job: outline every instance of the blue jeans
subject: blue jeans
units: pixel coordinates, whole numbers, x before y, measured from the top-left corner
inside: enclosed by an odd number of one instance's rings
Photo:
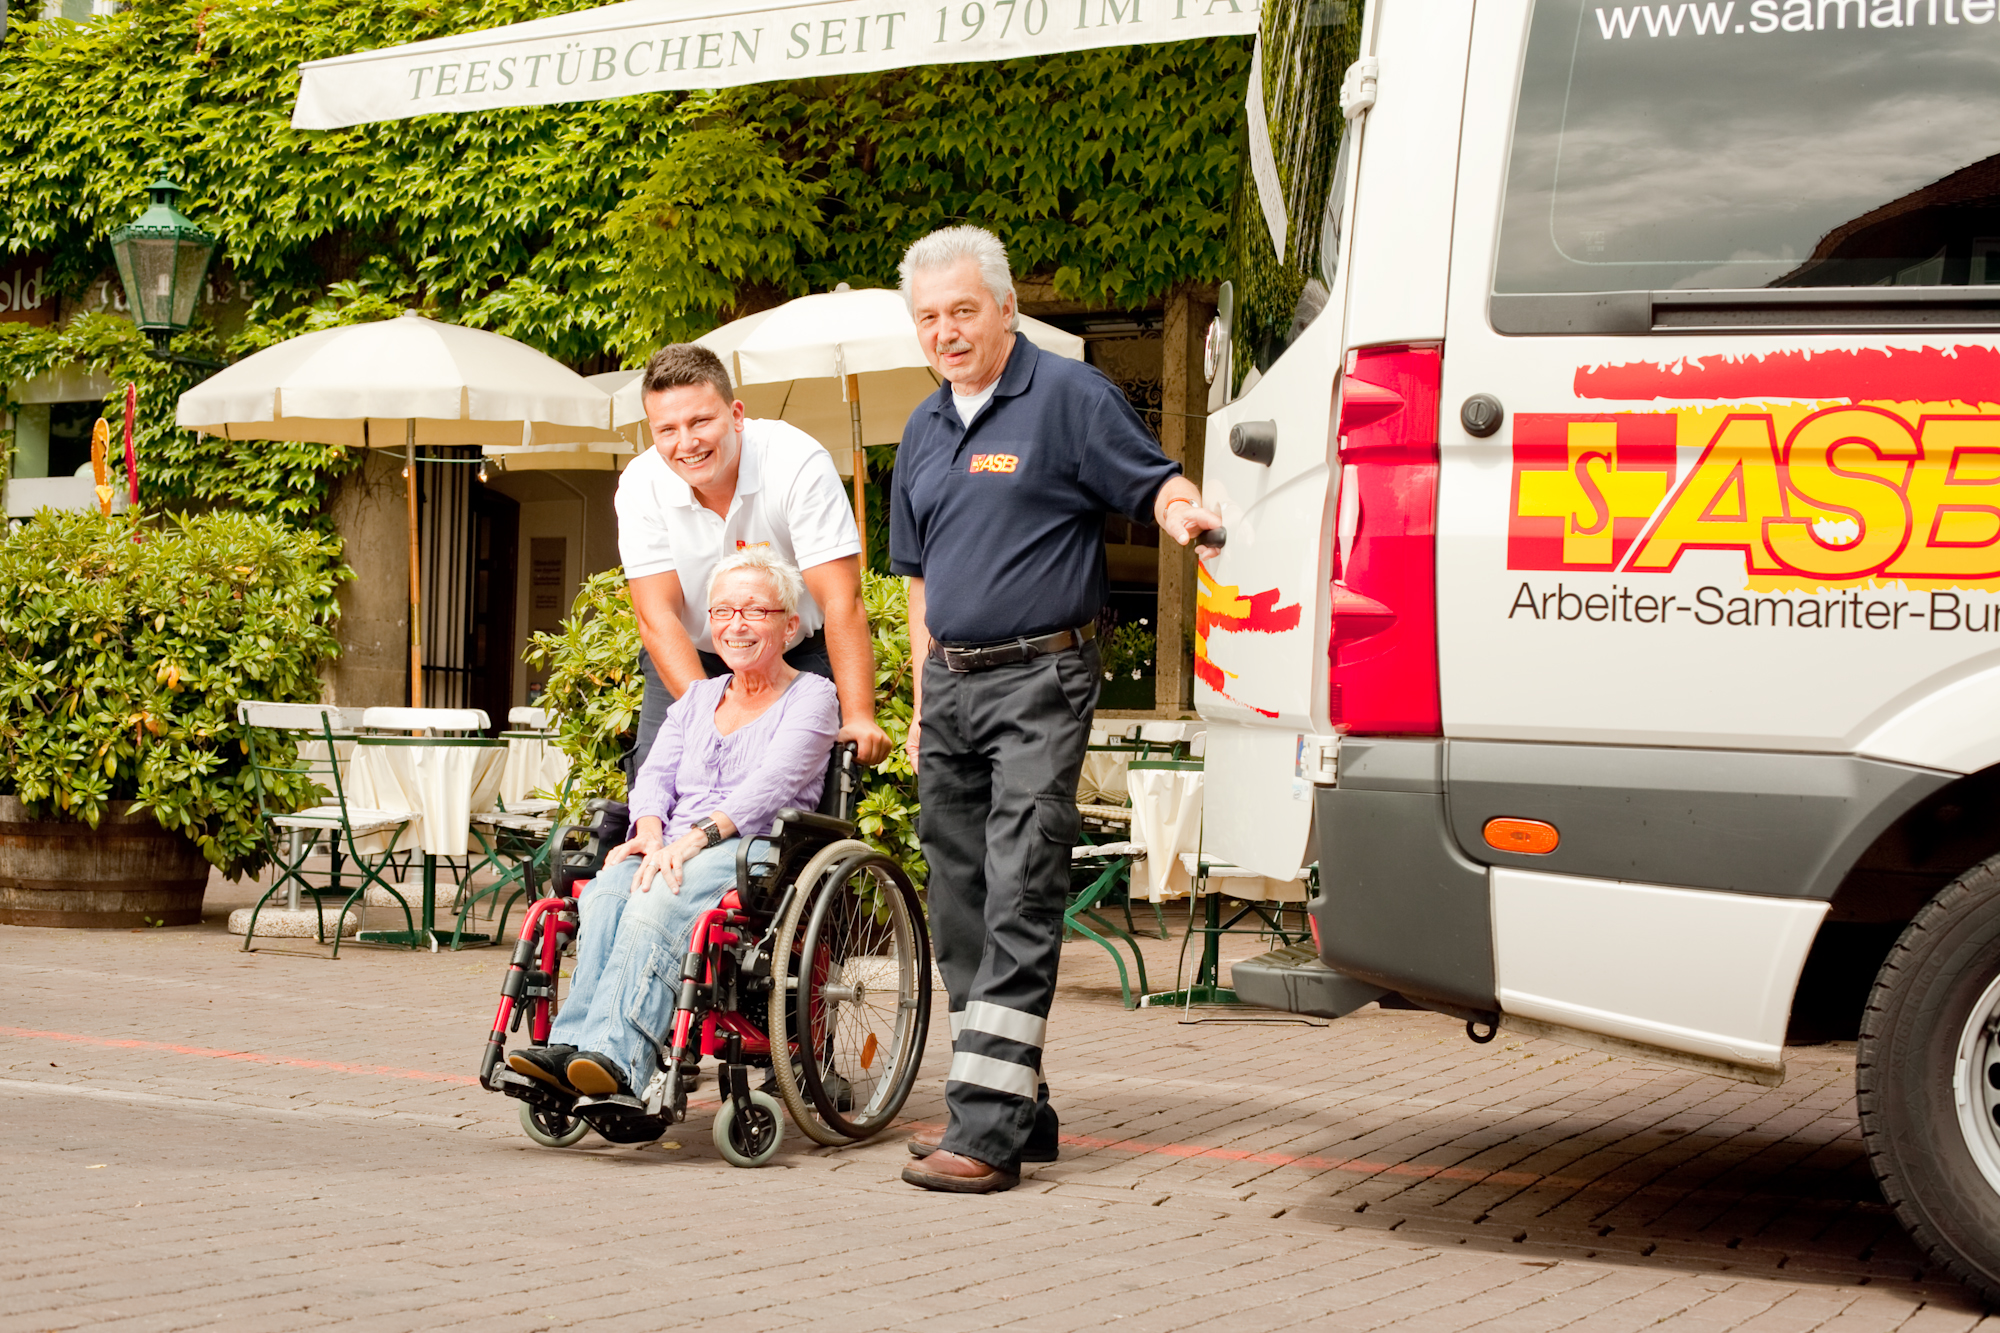
[[[581,895],[579,936],[571,988],[550,1033],[550,1042],[604,1055],[616,1062],[633,1092],[641,1092],[659,1062],[654,1043],[667,1044],[683,959],[699,916],[716,907],[734,884],[738,840],[733,838],[697,854],[684,864],[680,893],[673,893],[663,876],[655,875],[645,893],[633,889],[642,859],[630,856],[594,879]]]

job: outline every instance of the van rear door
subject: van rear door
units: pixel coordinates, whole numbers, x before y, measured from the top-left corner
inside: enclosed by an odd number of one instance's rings
[[[1441,687],[1445,732],[1458,737],[1852,752],[1896,713],[1976,668],[2000,662],[2000,218],[2000,27],[1990,0],[1702,0],[1636,6],[1591,0],[1481,0],[1470,66],[1444,367],[1438,562]],[[1479,393],[1498,399],[1507,416],[1496,433],[1475,436],[1460,409]]]
[[[1434,344],[1443,336],[1457,144],[1472,10],[1470,0],[1373,4],[1364,17],[1325,0],[1269,0],[1265,8],[1265,67],[1285,70],[1286,98],[1271,101],[1278,75],[1265,75],[1274,163],[1284,186],[1282,209],[1266,207],[1258,186],[1257,116],[1251,116],[1250,172],[1232,223],[1232,273],[1237,295],[1228,403],[1210,416],[1204,486],[1229,522],[1230,545],[1204,577],[1197,631],[1197,705],[1210,721],[1204,842],[1210,853],[1276,876],[1289,876],[1306,860],[1312,796],[1304,744],[1345,724],[1329,705],[1330,638],[1339,517],[1366,526],[1357,493],[1337,511],[1335,414],[1345,358],[1359,344]],[[1379,97],[1364,116],[1347,123],[1341,113],[1342,82],[1363,54],[1380,59]],[[1269,465],[1231,453],[1231,430],[1268,429],[1273,449]],[[1290,34],[1291,50],[1274,44],[1273,34]],[[1273,259],[1282,232],[1285,262]]]

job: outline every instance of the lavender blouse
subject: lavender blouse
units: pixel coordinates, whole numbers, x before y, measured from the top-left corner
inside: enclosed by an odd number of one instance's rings
[[[669,709],[628,799],[632,821],[648,815],[662,819],[666,838],[672,839],[720,808],[744,837],[769,835],[778,811],[789,806],[810,811],[820,800],[832,743],[839,727],[838,695],[832,682],[814,673],[800,673],[777,701],[755,719],[726,737],[717,733],[714,718],[731,676],[698,680]]]

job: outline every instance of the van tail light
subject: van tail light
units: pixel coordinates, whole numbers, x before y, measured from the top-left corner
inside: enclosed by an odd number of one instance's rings
[[[1435,521],[1439,460],[1438,431],[1442,351],[1436,344],[1351,349],[1341,385],[1338,424],[1339,488],[1331,608],[1330,710],[1339,730],[1374,735],[1433,735],[1441,732],[1437,660]]]

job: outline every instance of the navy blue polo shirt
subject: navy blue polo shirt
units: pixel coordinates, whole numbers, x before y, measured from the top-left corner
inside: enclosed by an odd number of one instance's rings
[[[960,420],[948,381],[914,411],[904,431],[895,464],[890,542],[893,573],[924,578],[928,627],[935,638],[948,643],[978,643],[1081,626],[1097,618],[1107,592],[1102,527],[1107,510],[1150,523],[1154,496],[1181,466],[1168,459],[1116,386],[1094,366],[1043,353],[1019,333],[994,395],[966,428]]]

